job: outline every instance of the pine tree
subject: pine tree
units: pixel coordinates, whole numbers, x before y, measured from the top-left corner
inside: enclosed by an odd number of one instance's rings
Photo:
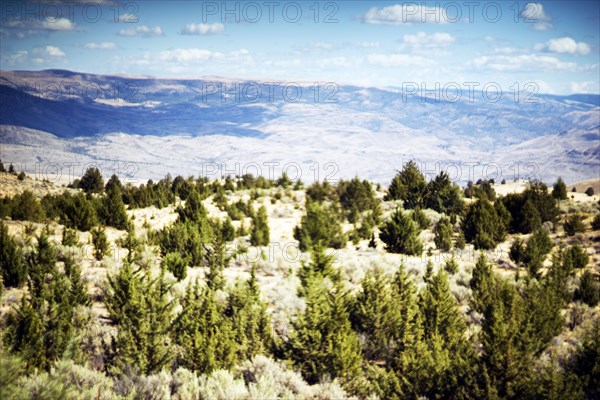
[[[320,245],[317,245],[310,250],[311,258],[310,262],[303,261],[299,270],[298,271],[298,275],[301,285],[299,289],[299,295],[304,295],[304,289],[316,280],[318,281],[327,278],[334,282],[339,282],[341,278],[340,270],[333,266],[333,256],[326,254],[326,248]]]
[[[435,236],[434,238],[434,242],[437,248],[441,251],[446,252],[450,250],[452,246],[452,239],[453,229],[449,219],[444,217],[442,217],[435,226],[434,231]]]
[[[187,277],[188,260],[187,257],[181,257],[181,254],[177,252],[172,252],[167,254],[162,258],[161,266],[173,274],[173,275],[179,282]]]
[[[389,252],[396,253],[401,253],[409,255],[418,255],[422,253],[423,249],[423,245],[418,236],[418,231],[416,225],[409,216],[403,214],[402,210],[397,209],[390,220],[385,223],[381,229],[380,238],[386,244],[386,248]]]
[[[589,270],[586,270],[580,278],[580,283],[578,288],[576,292],[576,297],[586,304],[591,307],[595,307],[600,300],[600,285],[596,281],[594,277]]]
[[[256,246],[265,246],[269,244],[270,238],[269,228],[267,216],[267,211],[265,207],[261,206],[258,211],[258,213],[254,216],[252,220],[252,224],[250,240],[251,245]]]
[[[102,176],[99,169],[94,167],[89,167],[85,173],[79,181],[78,187],[84,190],[85,193],[101,193],[104,189],[104,185],[103,181]]]
[[[299,226],[294,227],[294,238],[299,241],[299,250],[306,251],[317,245],[339,249],[345,246],[347,240],[341,229],[339,211],[334,205],[327,205],[319,203],[315,201],[306,201],[306,213],[302,218]]]
[[[579,214],[573,214],[567,217],[563,225],[564,229],[567,236],[573,236],[578,233],[581,233],[585,231],[585,226],[583,223],[583,217]]]
[[[209,270],[207,276],[207,284],[210,289],[215,291],[223,289],[225,284],[225,279],[223,275],[223,270],[229,262],[229,260],[225,252],[225,246],[220,235],[216,235],[212,242],[212,246],[207,251],[207,258]]]
[[[386,201],[391,200],[403,200],[403,207],[406,209],[411,209],[423,205],[425,196],[426,195],[427,185],[424,176],[419,170],[417,164],[411,159],[394,178],[391,183],[385,198]]]
[[[96,227],[90,231],[92,238],[92,242],[94,246],[94,255],[97,260],[101,261],[104,256],[108,254],[109,248],[108,240],[106,235],[105,228]]]
[[[128,225],[128,217],[126,211],[125,205],[122,198],[122,194],[121,190],[117,184],[113,184],[108,187],[105,195],[100,199],[98,207],[98,215],[101,221],[104,225],[111,226],[117,229],[126,230]]]
[[[6,171],[5,167],[2,161],[0,159],[0,173],[5,173]]]
[[[462,223],[462,230],[467,241],[472,243],[476,249],[491,249],[499,242],[504,239],[506,232],[506,223],[499,215],[496,207],[486,200],[480,199],[470,206]]]
[[[450,179],[449,175],[444,171],[442,171],[433,179],[427,184],[426,206],[440,213],[443,213],[447,215],[460,215],[464,209],[464,200],[460,188],[454,183]]]
[[[17,287],[22,285],[25,281],[27,277],[27,267],[23,262],[22,251],[14,239],[9,235],[7,226],[0,219],[0,272],[2,276],[3,284],[7,287]]]
[[[567,198],[567,189],[566,185],[561,177],[559,177],[553,187],[552,193],[552,197],[556,199],[557,200],[566,200]]]
[[[522,259],[526,266],[530,276],[536,278],[538,277],[538,271],[545,259],[547,254],[549,253],[553,246],[552,242],[546,231],[542,229],[537,229],[532,235],[527,242]]]

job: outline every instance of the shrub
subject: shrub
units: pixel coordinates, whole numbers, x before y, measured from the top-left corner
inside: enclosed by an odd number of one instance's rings
[[[494,207],[488,200],[480,199],[469,207],[466,215],[462,223],[462,230],[467,241],[472,242],[476,249],[491,249],[498,243],[503,240],[506,234],[506,229],[507,223],[498,212],[498,207]],[[500,213],[502,214],[501,208]]]
[[[306,210],[306,214],[302,217],[300,225],[294,228],[294,238],[299,241],[299,247],[302,252],[310,249],[317,245],[335,248],[342,248],[346,243],[346,238],[342,231],[339,219],[340,219],[339,212],[333,204],[327,205],[312,201],[307,201]]]
[[[563,262],[569,270],[572,268],[580,269],[585,268],[588,262],[588,257],[587,253],[584,248],[580,245],[576,243],[565,251],[563,254]]]
[[[381,229],[379,237],[386,244],[386,248],[389,252],[396,253],[401,253],[409,255],[420,255],[423,250],[423,245],[419,238],[416,224],[409,216],[404,214],[401,209],[397,209],[390,220],[385,223]]]
[[[20,248],[17,243],[8,233],[8,227],[0,219],[0,273],[2,276],[3,284],[7,287],[16,287],[21,285],[27,280],[27,269],[25,263],[23,263],[21,246]]]
[[[579,214],[573,214],[568,217],[563,224],[564,229],[567,236],[573,236],[578,233],[581,233],[585,231],[585,226],[583,223],[583,217]]]
[[[187,274],[187,270],[189,261],[187,257],[182,257],[180,253],[176,252],[170,252],[165,255],[162,260],[161,265],[169,271],[180,281],[186,278]]]
[[[74,246],[78,245],[78,243],[77,232],[73,229],[72,229],[65,227],[62,233],[62,245],[67,246]]]
[[[270,232],[268,223],[267,212],[266,208],[262,206],[258,209],[258,213],[252,218],[252,225],[250,237],[250,241],[253,246],[265,246],[269,244],[270,238]]]
[[[103,181],[102,176],[99,169],[94,167],[89,167],[78,183],[78,187],[82,189],[87,193],[101,193],[104,189],[104,185]]]
[[[424,212],[419,208],[421,207],[415,207],[411,213],[411,217],[417,224],[419,228],[423,230],[428,228],[431,223],[430,219],[426,216]]]
[[[452,239],[453,229],[449,219],[444,217],[439,220],[434,229],[434,242],[437,248],[445,252],[450,250],[452,246]]]
[[[94,255],[97,260],[100,261],[102,260],[103,256],[108,254],[109,246],[108,241],[105,230],[104,228],[95,227],[90,231],[92,238],[92,242],[94,246]]]
[[[585,194],[589,196],[593,196],[594,194],[594,189],[592,187],[588,187],[585,192]]]
[[[566,200],[567,198],[567,189],[566,185],[562,179],[563,178],[559,177],[553,187],[552,196],[554,198],[558,200]]]
[[[600,230],[600,214],[596,214],[596,215],[593,219],[591,223],[591,226],[593,230]]]
[[[17,179],[20,181],[22,181],[26,178],[26,174],[22,171],[17,175]]]
[[[403,205],[405,209],[410,209],[423,205],[425,196],[426,195],[427,185],[424,176],[419,170],[417,164],[411,159],[393,179],[384,200],[403,200]]]
[[[575,294],[576,298],[580,300],[591,307],[595,307],[600,300],[600,286],[590,271],[585,271],[581,277],[579,286]]]

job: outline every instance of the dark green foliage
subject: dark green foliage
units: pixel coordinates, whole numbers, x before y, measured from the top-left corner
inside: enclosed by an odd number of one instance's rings
[[[172,273],[178,281],[185,279],[187,275],[187,270],[189,261],[186,257],[182,257],[180,253],[176,252],[172,252],[166,254],[163,258],[161,263],[162,267]]]
[[[520,239],[518,238],[513,241],[509,251],[509,256],[512,261],[519,266],[524,262],[525,256],[525,243]]]
[[[501,199],[503,204],[511,215],[509,231],[515,233],[530,233],[540,228],[543,223],[547,221],[555,223],[557,219],[558,213],[557,201],[548,191],[547,186],[541,182],[534,182],[521,193],[517,194],[513,193],[508,194]]]
[[[597,320],[592,323],[591,328],[587,331],[582,343],[578,347],[567,368],[568,372],[572,373],[579,378],[582,384],[585,394],[588,399],[596,399],[600,398],[600,322]]]
[[[567,198],[567,189],[566,185],[561,177],[559,177],[556,182],[553,186],[552,195],[552,197],[558,200],[566,200]]]
[[[327,200],[333,201],[337,201],[337,193],[332,185],[325,179],[322,184],[320,182],[316,182],[311,185],[306,189],[306,193],[307,201],[318,202],[323,202]]]
[[[130,264],[124,263],[123,267],[114,275],[108,277],[109,286],[104,300],[111,319],[119,328],[116,337],[113,337],[108,367],[110,372],[115,373],[123,372],[128,368],[135,367],[142,373],[147,374],[159,371],[171,363],[173,355],[170,333],[172,325],[174,303],[168,298],[171,286],[164,278],[164,269],[156,278],[149,273],[134,272]]]
[[[122,197],[122,193],[119,185],[113,182],[113,184],[107,186],[106,194],[99,200],[97,214],[101,223],[107,226],[111,226],[117,229],[123,230],[127,229],[128,218]]]
[[[392,200],[403,200],[403,207],[406,209],[411,209],[419,206],[423,206],[427,190],[427,184],[423,175],[418,168],[417,164],[412,160],[403,166],[402,171],[399,171],[392,181],[385,197],[385,201]]]
[[[595,307],[600,300],[600,285],[590,271],[586,270],[580,278],[580,283],[578,288],[576,292],[576,298],[580,300],[591,307]]]
[[[127,234],[125,238],[121,240],[120,245],[126,249],[127,251],[126,261],[129,263],[133,263],[137,262],[141,259],[141,255],[142,245],[139,239],[136,237],[134,225],[132,224],[127,224]]]
[[[507,222],[502,215],[502,206],[495,207],[487,200],[481,199],[470,205],[462,223],[462,230],[467,241],[472,242],[476,249],[489,249],[494,248],[496,244],[503,240],[506,234]]]
[[[453,227],[448,218],[443,217],[439,220],[435,226],[434,231],[435,236],[434,238],[434,242],[437,248],[442,251],[446,252],[450,250],[452,246],[452,241]]]
[[[466,246],[466,241],[463,233],[462,230],[460,230],[457,235],[455,246],[456,249],[463,250]]]
[[[0,219],[0,271],[4,286],[9,287],[17,287],[22,285],[25,281],[27,277],[27,266],[23,261],[22,250],[13,237],[10,236],[8,232],[8,227]]]
[[[375,196],[371,183],[366,180],[361,181],[356,177],[349,181],[341,180],[338,184],[336,188],[340,204],[345,212],[350,223],[358,223],[361,219],[361,215],[367,211],[373,212],[368,216],[372,216],[373,222],[372,227],[379,223],[380,212],[379,203]]]
[[[455,253],[452,253],[452,255],[450,259],[446,260],[444,267],[445,271],[452,275],[458,272],[459,268],[458,261],[456,258]]]
[[[417,226],[410,216],[406,215],[398,208],[390,219],[382,227],[379,237],[386,244],[386,248],[389,252],[396,253],[401,253],[409,255],[420,255],[423,250],[423,245],[418,236],[419,232]]]
[[[446,172],[443,171],[427,184],[427,191],[425,203],[425,207],[447,215],[460,215],[464,209],[464,203],[462,194],[459,186],[452,182]]]
[[[16,172],[13,164],[11,162],[8,169],[8,173],[12,174],[16,174]]]
[[[232,223],[231,219],[228,215],[224,222],[222,222],[221,227],[221,235],[224,241],[228,242],[234,240],[236,235],[235,228]]]
[[[75,228],[81,231],[88,231],[97,223],[96,208],[93,200],[88,199],[83,193],[78,193],[73,195],[66,191],[57,196],[47,195],[42,200],[42,204],[45,210],[46,214],[49,218],[58,218],[61,223],[70,228]]]
[[[600,230],[600,214],[596,214],[591,223],[591,226],[593,230]]]
[[[351,382],[360,374],[361,354],[361,347],[358,337],[351,327],[347,302],[348,294],[339,287],[335,287],[329,291],[325,291],[321,281],[315,280],[306,289],[306,311],[292,322],[293,329],[288,345],[288,353],[290,358],[298,367],[307,381],[312,384],[326,377],[337,378],[346,384]]]
[[[593,188],[592,187],[588,187],[585,192],[585,194],[589,196],[593,196],[594,194],[595,193]]]
[[[259,209],[257,214],[253,217],[252,221],[252,225],[250,237],[250,241],[251,245],[256,246],[268,246],[270,239],[270,232],[268,223],[267,212],[266,208],[262,205]]]
[[[92,238],[92,242],[94,246],[94,255],[97,260],[101,261],[103,257],[109,253],[109,246],[107,237],[104,228],[96,227],[90,231]]]
[[[58,272],[55,266],[56,252],[43,234],[38,239],[37,249],[31,256],[29,260],[29,294],[22,297],[20,304],[9,314],[6,320],[6,329],[4,333],[4,342],[7,348],[13,353],[19,354],[23,360],[25,368],[31,372],[37,368],[48,370],[54,362],[65,356],[70,348],[74,348],[77,339],[75,333],[81,326],[75,316],[75,308],[80,305],[87,305],[89,300],[84,294],[87,289],[83,283],[76,267],[70,266],[68,276]]]
[[[567,249],[563,254],[563,263],[569,270],[576,269],[580,269],[585,268],[588,262],[588,256],[586,250],[582,246],[576,243]]]
[[[430,226],[431,222],[430,220],[420,208],[421,207],[415,207],[410,214],[410,215],[413,220],[421,230],[427,229]]]
[[[539,229],[534,232],[527,242],[522,255],[522,261],[526,266],[531,277],[538,277],[538,271],[545,259],[547,254],[549,253],[553,246],[552,242],[546,231],[542,229]]]
[[[23,181],[26,177],[26,176],[25,172],[22,171],[18,173],[17,178],[19,181]]]
[[[104,189],[104,184],[102,176],[99,169],[94,167],[89,167],[85,173],[79,181],[78,188],[82,189],[86,193],[101,193]]]
[[[320,281],[327,278],[334,282],[339,282],[341,277],[338,269],[333,266],[334,257],[328,254],[323,246],[317,245],[310,249],[311,257],[310,262],[302,262],[300,269],[298,271],[298,276],[302,285],[299,289],[299,295],[305,295],[304,290],[307,286],[308,288],[312,282],[316,280]]]
[[[583,223],[583,216],[579,214],[573,214],[568,216],[564,222],[563,225],[566,235],[570,236],[574,236],[575,234],[585,232],[585,226]]]
[[[236,345],[236,357],[238,361],[247,360],[259,354],[269,354],[273,346],[273,342],[270,319],[267,313],[267,305],[261,301],[259,288],[258,288],[255,275],[255,269],[253,266],[250,279],[245,282],[238,282],[232,292],[229,293],[228,303],[225,311],[225,315],[232,323]]]
[[[71,229],[66,227],[63,229],[62,236],[62,245],[67,246],[75,246],[79,244],[78,240],[77,233],[74,229]]]
[[[487,200],[492,202],[496,199],[496,195],[495,191],[492,186],[492,182],[487,180],[483,180],[479,179],[475,186],[470,180],[467,185],[464,191],[465,196],[469,198],[473,198],[474,197],[481,200]]]
[[[235,365],[236,359],[235,333],[233,327],[233,321],[225,316],[226,305],[218,301],[215,291],[207,287],[201,289],[199,283],[188,286],[185,296],[181,301],[183,309],[176,319],[174,326],[173,337],[176,344],[181,347],[183,353],[178,356],[177,364],[201,373],[211,372],[217,369],[228,369]]]
[[[225,251],[225,244],[220,236],[216,235],[212,241],[212,246],[207,248],[207,261],[209,270],[207,274],[207,286],[214,291],[223,289],[225,284],[225,280],[223,273],[224,268],[228,265],[229,259]]]
[[[6,171],[5,167],[2,161],[1,160],[0,158],[0,173],[5,173]]]
[[[339,210],[336,209],[333,204],[329,205],[319,203],[315,201],[307,201],[306,206],[306,213],[302,218],[299,226],[294,227],[294,238],[299,241],[299,247],[301,251],[305,251],[317,245],[341,249],[346,243],[346,238],[342,232]]]
[[[192,191],[186,184],[185,189],[172,186],[174,183],[168,174],[166,177],[157,182],[150,180],[145,184],[138,186],[130,184],[125,185],[123,189],[123,201],[129,205],[130,209],[136,208],[147,207],[154,205],[158,208],[162,208],[174,202],[176,193],[182,194],[174,190],[181,190],[184,196],[188,193],[187,190]],[[193,190],[206,194],[204,185],[204,181],[199,180],[194,186]]]
[[[12,198],[10,209],[11,211],[10,215],[13,220],[19,220],[36,222],[40,222],[44,219],[45,215],[44,211],[39,201],[31,191],[26,190],[23,192],[16,195]]]

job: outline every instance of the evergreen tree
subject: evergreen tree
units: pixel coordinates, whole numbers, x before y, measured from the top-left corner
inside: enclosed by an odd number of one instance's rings
[[[302,262],[298,274],[301,284],[299,291],[299,295],[303,296],[305,288],[310,286],[315,281],[320,281],[327,278],[333,282],[339,282],[341,278],[340,270],[333,266],[333,256],[326,254],[326,248],[320,245],[316,245],[310,250],[311,258],[310,262]]]
[[[392,200],[403,200],[403,205],[405,209],[410,209],[423,205],[425,196],[426,195],[427,185],[423,175],[419,170],[417,164],[412,160],[403,166],[402,171],[398,172],[392,181],[385,197],[385,201]]]
[[[576,292],[576,297],[586,304],[591,307],[595,307],[600,300],[600,286],[590,271],[586,270],[580,278],[580,283],[578,288]]]
[[[78,240],[77,233],[74,229],[71,229],[66,227],[63,229],[62,236],[62,242],[61,240],[62,245],[67,246],[75,246],[79,244]]]
[[[343,247],[346,243],[346,238],[342,231],[340,223],[339,211],[332,205],[327,205],[319,203],[315,201],[307,201],[306,206],[306,213],[302,218],[299,226],[294,227],[294,238],[299,241],[299,247],[301,251],[306,251],[315,246],[319,245],[338,249]]]
[[[223,275],[223,269],[227,266],[229,259],[225,251],[225,245],[219,235],[216,235],[212,242],[212,246],[207,249],[207,258],[209,270],[207,276],[207,284],[210,289],[214,291],[223,289],[225,284],[225,279]]]
[[[527,269],[531,277],[538,277],[538,271],[541,267],[547,255],[553,247],[553,243],[545,230],[541,229],[537,229],[529,239],[523,253],[522,260],[527,267]]]
[[[591,223],[592,230],[600,230],[600,214],[596,214],[593,219]]]
[[[99,169],[94,167],[89,167],[85,173],[79,181],[78,186],[80,188],[86,193],[101,193],[104,188],[104,183]]]
[[[492,204],[485,200],[480,199],[470,206],[462,223],[462,230],[467,241],[472,242],[476,249],[492,249],[496,244],[504,239],[506,232],[506,224],[498,214],[497,209]]]
[[[1,160],[0,158],[0,173],[5,173],[6,171],[5,167],[2,161]]]
[[[98,211],[97,213],[101,221],[104,225],[111,226],[117,229],[123,230],[127,229],[128,222],[128,218],[122,196],[122,192],[117,184],[108,185],[107,183],[108,188],[105,195],[99,200]]]
[[[142,246],[139,239],[136,237],[134,224],[128,223],[127,226],[127,233],[126,237],[122,240],[121,244],[127,251],[126,261],[129,263],[134,263],[138,262],[141,258],[141,254]]]
[[[255,268],[253,266],[250,279],[242,283],[238,282],[233,291],[229,294],[228,303],[225,313],[226,317],[230,319],[234,333],[236,344],[236,357],[239,361],[252,359],[255,355],[262,354],[269,354],[273,346],[273,340],[271,332],[271,324],[270,319],[267,313],[267,305],[260,300],[260,292],[256,282]]]
[[[566,200],[567,198],[567,189],[566,185],[561,177],[559,177],[554,185],[553,184],[552,197],[558,200]]]
[[[225,317],[225,306],[217,300],[216,292],[208,287],[201,289],[197,281],[194,285],[190,284],[187,289],[185,296],[181,301],[182,309],[175,322],[173,334],[174,341],[182,348],[182,353],[177,361],[179,365],[201,373],[209,373],[218,369],[230,369],[236,362],[236,356],[235,335],[231,320]]]
[[[97,260],[101,261],[103,257],[109,253],[109,247],[108,240],[106,235],[105,228],[96,227],[90,231],[92,238],[92,242],[94,246],[94,255]]]
[[[266,246],[269,244],[270,238],[269,228],[267,216],[267,211],[265,207],[261,206],[258,211],[257,215],[253,217],[252,222],[252,226],[251,230],[250,241],[251,245],[256,246]]]
[[[413,220],[398,208],[390,220],[385,223],[381,229],[379,237],[386,244],[386,248],[389,252],[396,253],[401,253],[409,255],[418,255],[422,253],[423,249],[423,245],[419,238],[417,227]]]
[[[12,200],[11,213],[11,217],[13,220],[17,220],[37,222],[41,222],[44,218],[44,211],[39,201],[31,191],[25,189],[25,191],[14,196]]]
[[[17,287],[25,283],[27,276],[27,266],[23,263],[22,252],[15,239],[10,236],[8,232],[8,227],[0,219],[0,272],[2,277],[3,283],[6,287]]]
[[[448,174],[444,171],[442,171],[433,179],[427,184],[426,207],[447,215],[460,215],[464,209],[464,203],[462,194],[459,186],[452,182]]]
[[[596,399],[600,398],[600,321],[596,320],[585,334],[582,342],[578,347],[575,352],[567,367],[568,371],[579,377],[587,399]]]
[[[16,172],[13,164],[11,163],[9,164],[8,173],[15,175],[13,174],[16,174]]]
[[[563,256],[563,263],[568,270],[577,269],[581,269],[585,268],[588,263],[588,256],[586,250],[582,246],[576,243],[564,251]]]
[[[410,215],[411,217],[416,223],[421,230],[427,229],[429,226],[431,222],[430,220],[420,208],[421,207],[415,207],[411,213]]]
[[[182,257],[180,253],[176,252],[172,252],[166,254],[163,258],[161,265],[167,270],[173,274],[178,281],[185,279],[187,275],[188,261],[187,257]]]
[[[315,383],[325,377],[338,378],[347,384],[351,382],[358,376],[361,360],[361,347],[358,338],[351,328],[346,298],[347,294],[338,286],[326,292],[322,286],[322,281],[314,280],[306,289],[306,311],[292,322],[293,330],[292,335],[288,343],[289,356],[299,368],[306,380],[310,383]]]
[[[148,374],[160,371],[164,367],[169,365],[172,359],[172,345],[170,341],[174,304],[169,298],[171,284],[167,283],[164,277],[164,269],[156,278],[147,273],[134,272],[130,264],[125,263],[116,275],[108,277],[109,288],[104,300],[111,319],[118,327],[117,333],[112,342],[113,353],[109,368],[112,373],[120,373],[131,367],[136,367],[142,374]]]
[[[583,223],[583,217],[579,214],[573,214],[567,217],[563,225],[566,235],[573,236],[578,233],[581,233],[585,231],[585,226]]]
[[[452,246],[452,239],[453,229],[449,219],[444,217],[439,220],[435,226],[434,231],[434,242],[437,248],[441,251],[446,252],[450,250]]]

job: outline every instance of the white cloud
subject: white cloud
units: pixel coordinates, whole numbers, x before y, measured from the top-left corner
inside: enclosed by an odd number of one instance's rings
[[[332,67],[339,68],[347,68],[352,67],[355,63],[351,62],[348,58],[342,56],[340,57],[336,57],[321,59],[316,62],[317,66],[324,68],[328,68]]]
[[[22,39],[37,35],[48,35],[49,33],[61,31],[73,31],[77,25],[67,18],[50,18],[48,17],[42,20],[28,19],[7,19],[2,22],[2,27],[0,30],[1,37]]]
[[[39,55],[43,55],[51,57],[65,57],[65,53],[59,48],[55,46],[49,45],[46,46],[41,48],[37,48],[33,50],[33,53]]]
[[[377,7],[373,7],[366,12],[362,17],[363,22],[370,24],[386,24],[395,25],[415,23],[438,23],[442,24],[456,21],[448,17],[444,8],[437,6],[430,6],[415,4],[405,4],[401,5],[397,4],[395,5],[381,8]]]
[[[424,32],[419,32],[415,34],[407,34],[403,36],[402,42],[400,49],[410,48],[414,52],[437,50],[445,49],[455,41],[455,37],[448,33],[444,32],[439,32],[431,34],[427,34]]]
[[[486,56],[479,57],[473,60],[469,63],[472,67],[485,69],[489,69],[495,71],[529,71],[552,70],[575,70],[578,66],[572,62],[564,62],[552,56],[529,54],[513,56],[506,55]]]
[[[598,93],[599,89],[599,87],[598,82],[590,81],[583,81],[581,82],[571,82],[570,87],[572,93],[582,94],[591,93]]]
[[[534,50],[539,51],[545,50],[549,52],[567,54],[573,54],[586,55],[590,53],[591,49],[587,43],[583,42],[577,42],[573,39],[569,37],[563,37],[559,38],[548,40],[545,44],[538,43],[534,46]]]
[[[21,50],[9,55],[4,60],[10,65],[22,64],[23,63],[27,60],[28,56],[28,52],[24,50]]]
[[[224,31],[224,24],[220,23],[216,23],[208,24],[202,23],[198,24],[193,23],[185,25],[181,30],[181,34],[188,35],[207,35],[212,34],[219,33]]]
[[[94,50],[112,50],[117,49],[117,45],[115,43],[111,42],[105,42],[97,43],[91,42],[86,44],[85,44],[84,48]]]
[[[197,48],[179,48],[171,50],[163,51],[158,54],[158,60],[165,62],[173,62],[186,64],[199,63],[210,61],[222,61],[226,62],[246,60],[251,57],[249,52],[245,49],[236,50],[229,53],[214,52],[209,50]]]
[[[145,25],[141,25],[134,28],[123,29],[116,33],[120,36],[131,37],[136,36],[150,38],[148,37],[153,37],[164,36],[161,26],[149,27]]]
[[[527,3],[524,8],[521,12],[520,15],[525,23],[531,23],[534,30],[543,31],[550,29],[554,26],[551,23],[551,17],[545,12],[542,3]]]
[[[379,48],[380,46],[380,42],[378,41],[360,41],[362,42],[358,42],[357,45],[358,47],[367,48]]]
[[[369,64],[374,65],[385,67],[406,67],[413,66],[420,67],[429,66],[435,64],[431,60],[418,56],[403,54],[372,54],[367,57],[367,61]]]

